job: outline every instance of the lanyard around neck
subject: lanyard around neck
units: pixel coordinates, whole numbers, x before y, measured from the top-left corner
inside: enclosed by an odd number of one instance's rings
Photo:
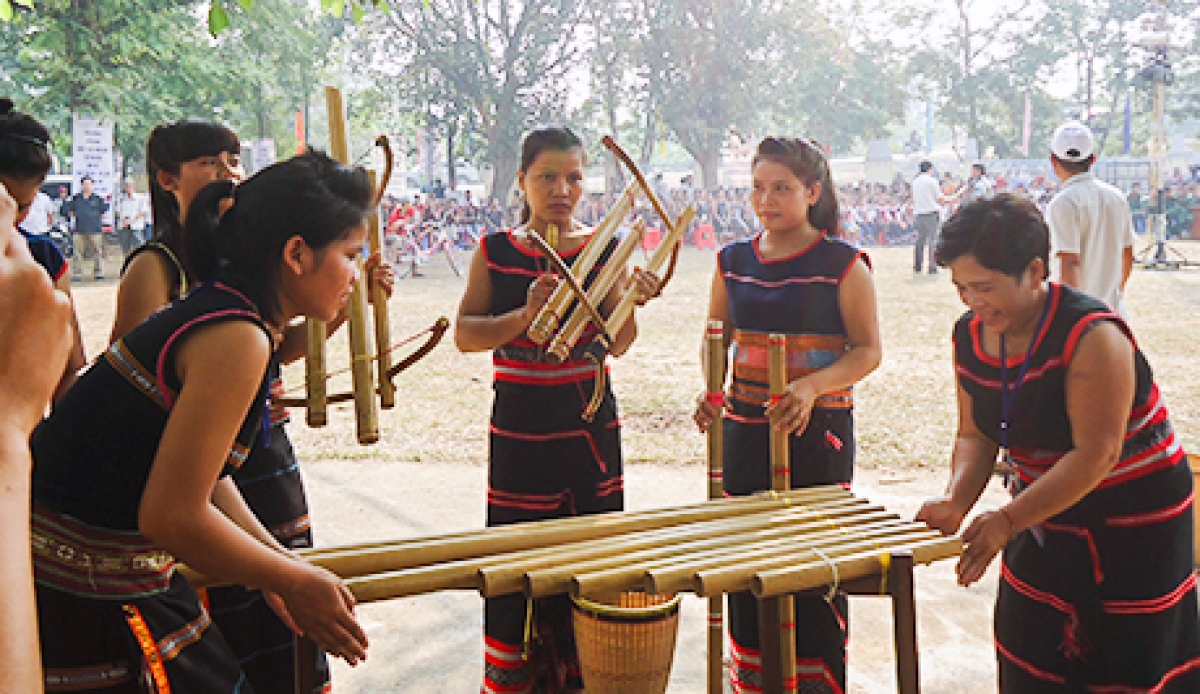
[[[1012,389],[1010,390],[1007,376],[1006,341],[1004,333],[1000,335],[1001,414],[1000,431],[1000,446],[1003,451],[1007,452],[1009,448],[1009,431],[1016,397],[1026,377],[1040,335],[1048,317],[1052,297],[1047,293],[1043,308]]]

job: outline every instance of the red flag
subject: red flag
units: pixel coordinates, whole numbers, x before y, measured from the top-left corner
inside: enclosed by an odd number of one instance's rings
[[[301,109],[296,112],[295,127],[295,135],[297,142],[297,154],[302,154],[306,151],[304,113]]]

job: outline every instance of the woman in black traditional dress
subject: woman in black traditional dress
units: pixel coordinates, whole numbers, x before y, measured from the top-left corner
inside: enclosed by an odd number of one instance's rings
[[[589,324],[572,355],[560,365],[546,364],[543,351],[525,333],[559,281],[528,237],[534,233],[546,239],[551,223],[563,232],[549,242],[570,265],[591,238],[590,230],[575,222],[572,215],[583,192],[584,154],[581,141],[567,128],[547,128],[528,133],[523,144],[519,180],[526,202],[521,225],[510,232],[485,236],[474,257],[455,328],[455,343],[463,352],[493,350],[495,396],[490,429],[490,458],[487,521],[489,526],[621,510],[623,506],[622,458],[616,402],[607,384],[603,402],[592,422],[583,421],[582,413],[596,384],[593,365],[581,353],[596,335],[596,327]],[[516,694],[533,690],[555,692],[582,689],[570,619],[570,605],[564,596],[539,601],[532,612],[523,595],[487,599],[485,606],[485,669],[482,692]],[[651,274],[640,271],[622,276],[599,307],[604,314],[613,309],[627,285],[649,298],[658,292],[658,282]],[[633,319],[614,338],[611,354],[621,356],[637,336]],[[613,240],[582,284],[589,287],[617,246]],[[538,638],[532,658],[523,657],[525,642],[536,631]],[[536,628],[526,617],[535,613]]]
[[[345,167],[320,154],[311,153],[268,168],[233,191],[231,182],[215,183],[199,192],[189,211],[185,251],[200,286],[114,342],[74,386],[33,438],[33,542],[43,660],[47,691],[251,692],[237,658],[184,578],[174,572],[176,557],[208,575],[271,592],[276,609],[324,649],[354,664],[365,656],[366,638],[352,615],[354,599],[339,578],[294,556],[267,531],[248,508],[228,475],[243,465],[256,434],[264,427],[270,353],[293,318],[304,316],[330,321],[341,309],[358,275],[355,261],[363,246],[372,191],[364,170]]]
[[[1191,472],[1148,364],[1127,325],[1101,301],[1047,280],[1048,227],[1032,202],[1017,195],[1003,194],[968,204],[946,223],[936,249],[936,263],[951,270],[952,280],[968,310],[954,326],[959,420],[946,496],[925,503],[917,517],[947,535],[957,531],[993,475],[998,455],[1008,465],[1013,501],[977,516],[962,534],[967,546],[957,568],[960,584],[969,585],[980,579],[998,552],[1003,551],[995,630],[1001,692],[1023,694],[1067,691],[1184,693],[1200,691],[1200,646],[1193,551],[1193,493]]]

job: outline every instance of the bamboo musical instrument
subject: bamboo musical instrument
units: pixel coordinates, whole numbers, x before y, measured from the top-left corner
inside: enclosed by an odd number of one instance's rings
[[[705,352],[706,380],[706,401],[718,407],[718,413],[707,432],[709,499],[717,499],[723,497],[723,426],[724,388],[726,373],[726,351],[724,339],[724,326],[721,321],[709,320],[706,326]],[[724,652],[724,605],[721,595],[708,598],[707,650],[707,686],[709,694],[724,694],[723,658]]]
[[[386,292],[378,283],[369,282],[374,321],[375,354],[377,358],[377,378],[380,407],[389,410],[395,406],[395,387],[388,373],[392,365],[390,320]],[[371,255],[381,254],[383,248],[380,213],[377,209],[370,214],[368,220],[368,250]],[[369,170],[368,174],[372,188],[382,193],[383,189],[373,170]],[[392,155],[391,147],[384,147],[385,154],[389,159]]]
[[[632,182],[622,193],[615,204],[596,227],[584,248],[575,261],[573,272],[577,277],[586,277],[600,257],[622,222],[628,218],[633,206],[635,188]],[[527,332],[530,339],[537,344],[546,344],[554,334],[573,296],[570,287],[560,285],[555,290],[535,318]]]

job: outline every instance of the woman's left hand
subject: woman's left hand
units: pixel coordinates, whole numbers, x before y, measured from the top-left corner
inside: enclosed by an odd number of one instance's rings
[[[662,287],[662,282],[654,273],[635,267],[627,285],[627,289],[636,292],[636,302],[638,306],[643,306],[651,299],[661,295]]]
[[[973,584],[981,578],[994,558],[1008,543],[1012,538],[1014,529],[1001,511],[991,511],[978,515],[961,535],[966,547],[957,565],[958,583],[965,587]]]
[[[386,297],[390,299],[393,293],[395,282],[395,273],[392,265],[383,259],[381,253],[375,252],[367,259],[364,265],[364,273],[369,279],[369,288],[377,284],[383,289]],[[368,292],[368,298],[372,294]]]
[[[794,434],[798,435],[804,432],[811,417],[811,413],[819,394],[806,379],[802,378],[789,384],[780,400],[767,406],[766,414],[776,428],[788,434]]]

